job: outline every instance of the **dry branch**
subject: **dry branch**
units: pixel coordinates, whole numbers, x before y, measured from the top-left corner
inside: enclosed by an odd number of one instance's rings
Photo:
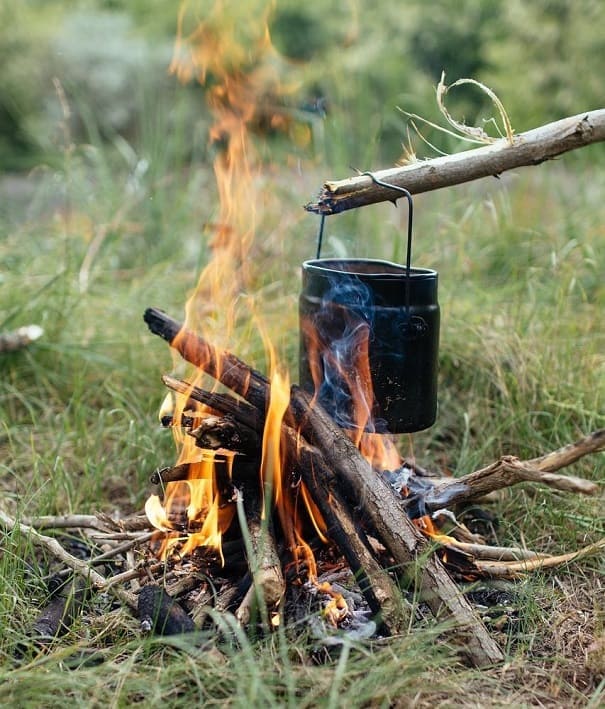
[[[412,194],[426,192],[490,176],[496,176],[508,170],[529,165],[536,165],[569,151],[594,143],[605,140],[605,109],[598,109],[563,119],[514,136],[512,144],[505,138],[486,146],[450,155],[374,172],[375,177],[382,181],[407,189]],[[359,176],[325,183],[317,200],[306,205],[308,211],[329,215],[365,205],[386,201],[393,201],[401,196],[398,192],[376,185],[369,176]]]
[[[31,541],[34,545],[44,548],[57,559],[90,582],[92,588],[97,591],[111,591],[117,598],[131,608],[136,608],[137,603],[132,594],[118,587],[114,579],[107,579],[99,573],[87,562],[77,558],[67,552],[56,539],[41,534],[30,526],[18,522],[0,509],[0,523],[7,531],[18,531],[23,538]]]
[[[526,461],[527,464],[533,466],[542,471],[549,472],[553,472],[574,463],[586,454],[603,451],[605,450],[605,429],[599,429],[575,442],[564,446],[552,452],[540,457]]]
[[[524,462],[512,456],[503,456],[501,459],[484,468],[458,478],[441,479],[425,497],[425,503],[427,510],[432,512],[445,507],[450,507],[482,497],[492,492],[523,482],[542,483],[563,491],[592,495],[598,491],[598,485],[594,482],[573,476],[558,475],[542,469],[530,461]],[[572,462],[589,452],[594,452],[594,447],[573,445],[567,448],[573,448],[576,457],[566,456],[565,460]],[[595,440],[593,433],[585,439]],[[543,460],[554,460],[549,456],[545,456]],[[555,457],[558,461],[562,462],[562,457]]]
[[[475,565],[484,575],[499,578],[515,579],[527,572],[543,569],[556,567],[566,563],[578,560],[585,557],[601,553],[605,547],[605,538],[574,552],[552,556],[548,555],[533,559],[527,559],[516,561],[503,561],[497,562],[485,560],[476,560]]]

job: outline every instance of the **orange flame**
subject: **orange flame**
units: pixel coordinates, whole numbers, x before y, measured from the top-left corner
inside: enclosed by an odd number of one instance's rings
[[[186,31],[190,7],[186,2],[181,5],[178,18],[178,30],[170,71],[182,82],[196,80],[206,87],[207,104],[215,119],[208,138],[218,149],[214,170],[218,191],[218,216],[210,244],[211,258],[201,273],[195,290],[187,302],[185,328],[203,333],[205,339],[222,348],[231,344],[236,322],[245,308],[262,333],[262,320],[254,313],[252,299],[240,295],[252,286],[251,253],[254,243],[261,181],[250,131],[259,117],[276,98],[293,91],[294,86],[280,81],[283,65],[271,42],[267,22],[270,5],[261,13],[261,22],[239,17],[243,10],[216,0],[202,22],[197,21],[192,30]],[[175,551],[185,555],[201,544],[220,549],[220,539],[234,517],[234,503],[220,499],[215,453],[196,448],[194,440],[180,428],[184,411],[189,415],[203,415],[204,408],[182,395],[177,395],[162,407],[161,417],[171,417],[173,434],[179,451],[178,464],[190,464],[187,481],[167,484],[163,498],[153,496],[147,501],[146,512],[153,524],[168,536],[159,553],[164,557]],[[311,548],[304,539],[304,527],[312,527],[325,540],[325,524],[302,483],[292,484],[285,464],[281,435],[282,418],[289,402],[289,380],[279,369],[271,343],[264,337],[270,361],[271,379],[270,398],[263,438],[262,456],[259,474],[264,497],[264,515],[275,507],[283,534],[296,562],[305,566],[310,577],[316,578],[315,562]],[[203,362],[191,384],[198,385],[204,369]],[[270,124],[274,129],[280,122],[271,120]]]
[[[321,360],[327,360],[328,365],[336,372],[339,379],[345,386],[350,397],[350,419],[351,427],[344,430],[375,470],[396,469],[403,463],[395,445],[393,436],[372,433],[373,423],[374,393],[370,368],[369,351],[370,328],[367,324],[357,325],[353,328],[347,348],[354,356],[345,366],[334,356],[310,318],[303,318],[301,326],[307,346],[307,354],[312,381],[317,396],[325,376],[325,371]]]

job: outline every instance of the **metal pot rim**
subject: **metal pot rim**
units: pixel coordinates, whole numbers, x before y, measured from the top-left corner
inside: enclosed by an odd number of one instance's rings
[[[362,258],[321,258],[304,261],[302,265],[304,270],[326,275],[335,273],[366,278],[390,278],[395,279],[407,276],[407,266],[386,260]],[[438,272],[430,268],[410,267],[410,277],[415,280],[425,278],[433,278],[437,276]]]

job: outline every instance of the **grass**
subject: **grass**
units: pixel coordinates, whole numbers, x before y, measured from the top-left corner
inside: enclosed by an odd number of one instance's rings
[[[217,216],[211,166],[198,159],[184,169],[159,149],[159,129],[152,125],[152,167],[144,172],[134,147],[64,144],[64,165],[35,170],[0,211],[0,330],[34,322],[45,327],[45,337],[24,352],[0,355],[0,465],[4,508],[17,515],[119,510],[123,515],[140,510],[148,494],[148,472],[175,459],[171,441],[155,422],[163,393],[158,377],[173,368],[165,345],[147,333],[141,318],[145,306],[160,306],[178,318],[208,254],[204,227]],[[435,628],[418,628],[412,635],[374,644],[348,646],[314,663],[313,639],[283,630],[265,641],[251,641],[230,627],[224,635],[238,641],[229,643],[212,638],[168,640],[140,638],[136,621],[101,598],[97,609],[45,652],[16,661],[15,652],[44,597],[39,555],[17,534],[4,535],[0,563],[0,703],[22,707],[79,704],[94,706],[217,704],[235,706],[600,706],[605,699],[602,652],[589,648],[605,631],[602,558],[527,577],[516,588],[519,622],[498,636],[507,650],[506,665],[483,672],[462,667],[448,648],[435,641]],[[421,463],[463,473],[510,452],[528,458],[572,441],[587,431],[604,426],[605,353],[603,264],[605,211],[602,199],[605,177],[587,155],[416,198],[415,264],[439,269],[442,313],[440,411],[435,427],[414,437],[415,452]],[[309,164],[293,171],[283,160],[264,177],[264,201],[253,258],[254,288],[241,299],[263,314],[265,325],[296,380],[298,272],[302,259],[313,256],[317,221],[300,208],[325,178],[341,176]],[[497,511],[499,541],[549,552],[573,550],[603,535],[603,503],[535,488],[509,490]],[[380,205],[329,220],[326,254],[336,246],[355,254],[398,258],[406,207]],[[233,335],[232,351],[263,368],[265,355],[253,321],[242,319]],[[602,453],[574,466],[574,473],[604,482]]]

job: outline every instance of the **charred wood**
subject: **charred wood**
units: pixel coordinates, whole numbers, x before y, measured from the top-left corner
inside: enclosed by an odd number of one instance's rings
[[[350,505],[340,491],[335,476],[318,451],[305,442],[298,440],[293,429],[289,429],[289,448],[295,445],[298,454],[294,467],[301,477],[311,496],[321,513],[327,527],[327,535],[335,544],[346,559],[369,606],[383,632],[394,634],[402,631],[410,621],[411,612],[396,583],[382,567],[375,557],[358,518],[354,515]]]
[[[266,377],[251,368],[233,354],[217,349],[160,310],[148,307],[144,314],[144,319],[152,333],[160,336],[179,352],[184,359],[200,368],[209,375],[244,398],[262,412],[266,411],[268,399],[268,389],[269,383]]]
[[[139,593],[137,610],[142,629],[147,632],[151,632],[165,636],[185,633],[195,631],[195,626],[193,621],[177,601],[173,598],[162,588],[154,584],[146,584]]]
[[[77,578],[67,581],[55,576],[49,581],[50,599],[37,617],[28,634],[31,639],[38,644],[47,644],[57,637],[66,633],[80,614],[84,603],[89,594],[89,587],[83,579]]]
[[[177,379],[168,375],[164,375],[161,380],[168,388],[185,395],[191,399],[205,405],[209,408],[224,415],[230,415],[243,425],[257,431],[262,431],[264,423],[264,410],[260,411],[243,399],[236,399],[234,396],[208,391],[185,381]]]
[[[224,449],[256,457],[260,453],[262,441],[258,433],[240,422],[236,422],[231,413],[221,416],[210,415],[202,419],[197,427],[191,431],[190,435],[194,438],[198,447],[211,450]]]
[[[189,474],[189,463],[186,463],[170,467],[159,468],[150,475],[149,481],[152,485],[162,487],[171,482],[176,482],[186,480]]]

